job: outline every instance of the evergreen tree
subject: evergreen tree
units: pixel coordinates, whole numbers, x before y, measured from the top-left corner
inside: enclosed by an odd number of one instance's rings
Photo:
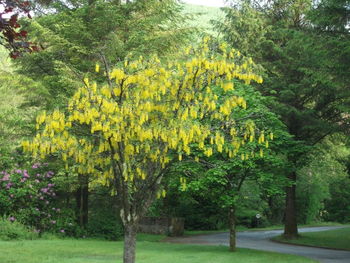
[[[26,56],[17,62],[20,73],[42,84],[42,89],[37,91],[37,99],[32,101],[49,109],[65,106],[67,100],[83,83],[84,77],[95,76],[94,69],[96,63],[105,66],[112,67],[124,60],[127,55],[129,60],[141,56],[145,57],[156,54],[160,57],[169,55],[177,51],[180,46],[186,43],[189,31],[184,25],[185,18],[180,14],[181,6],[174,0],[159,1],[155,0],[139,0],[125,3],[118,1],[107,2],[103,1],[71,2],[61,1],[50,3],[46,7],[55,10],[54,14],[44,14],[31,21],[27,21],[27,29],[33,42],[41,43],[42,48],[41,52]]]
[[[296,193],[297,168],[303,166],[304,155],[326,136],[348,127],[349,123],[348,117],[350,92],[345,81],[337,77],[346,72],[339,56],[333,57],[330,47],[335,39],[326,39],[314,28],[311,20],[306,17],[312,7],[310,1],[297,1],[277,0],[257,9],[246,1],[233,12],[231,8],[226,9],[226,20],[218,26],[225,39],[229,40],[236,35],[232,43],[238,47],[246,45],[239,36],[240,28],[257,28],[258,26],[244,25],[252,20],[243,18],[247,17],[259,17],[258,22],[264,30],[259,31],[245,32],[245,35],[258,35],[260,41],[250,41],[250,46],[245,55],[252,56],[254,60],[263,66],[265,75],[262,89],[263,95],[274,97],[275,103],[271,104],[271,108],[282,117],[283,121],[288,128],[289,133],[294,136],[294,146],[290,148],[288,155],[290,172],[287,177],[294,183],[286,189],[285,232],[286,237],[295,237],[297,233],[297,221],[295,201]],[[336,59],[340,65],[338,69],[341,73],[334,72],[331,65]],[[344,54],[340,47],[345,43],[340,42],[337,50]],[[240,20],[235,19],[238,15]]]

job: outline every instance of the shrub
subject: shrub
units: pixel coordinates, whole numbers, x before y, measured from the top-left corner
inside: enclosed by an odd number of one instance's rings
[[[15,240],[28,240],[34,239],[38,237],[37,233],[29,229],[22,224],[16,221],[14,217],[11,217],[7,218],[0,218],[0,240],[6,240],[4,241]]]
[[[89,221],[87,227],[87,236],[92,237],[99,238],[103,238],[109,240],[117,240],[122,238],[124,233],[122,223],[119,216],[119,212],[118,207],[114,204],[116,204],[115,196],[110,196],[108,188],[102,187],[96,187],[90,196],[89,205]]]
[[[323,212],[323,218],[328,221],[338,222],[343,223],[350,223],[350,177],[346,177],[344,178],[336,178],[330,185],[330,194],[331,198],[325,201],[325,209]]]
[[[88,235],[91,237],[101,238],[109,240],[118,240],[122,238],[123,234],[123,227],[120,221],[121,220],[116,220],[116,218],[94,218],[94,220],[91,220],[88,225]]]

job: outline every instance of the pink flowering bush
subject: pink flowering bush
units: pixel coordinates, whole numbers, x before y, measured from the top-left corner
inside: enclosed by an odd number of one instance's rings
[[[0,216],[7,217],[9,222],[20,222],[35,229],[39,233],[46,231],[51,231],[63,233],[61,230],[65,229],[62,224],[66,223],[59,220],[61,213],[61,209],[57,207],[57,200],[55,183],[53,181],[53,177],[54,173],[51,171],[47,171],[47,166],[37,163],[27,170],[17,169],[10,171],[4,171],[0,172]]]

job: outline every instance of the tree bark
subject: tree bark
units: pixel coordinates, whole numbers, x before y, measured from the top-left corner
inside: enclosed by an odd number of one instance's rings
[[[88,176],[83,175],[79,175],[78,178],[79,183],[79,187],[76,192],[76,201],[77,219],[79,226],[83,227],[87,227],[86,226],[88,222],[88,200],[89,196],[88,181]]]
[[[89,201],[88,203],[89,197],[89,193],[88,180],[88,176],[85,176],[84,181],[83,187],[82,190],[82,221],[83,227],[86,227],[88,223],[88,219]]]
[[[81,199],[82,188],[80,183],[79,181],[79,186],[77,190],[76,191],[75,198],[76,196],[76,219],[79,226],[82,226],[82,216],[81,218],[82,210],[82,197]]]
[[[130,224],[130,223],[124,225],[124,248],[123,263],[135,263],[136,241],[136,237],[138,224]]]
[[[235,213],[235,207],[233,206],[232,205],[229,209],[229,220],[230,234],[229,238],[230,244],[230,251],[234,252],[235,250],[236,252],[236,230]]]
[[[293,184],[290,186],[286,187],[286,198],[285,217],[285,221],[284,236],[287,238],[292,239],[297,237],[298,235],[297,221],[296,210],[296,180],[297,176],[295,171],[294,171],[289,174],[288,178]]]

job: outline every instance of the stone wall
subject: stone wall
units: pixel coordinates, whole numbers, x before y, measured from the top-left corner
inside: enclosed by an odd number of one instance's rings
[[[171,236],[182,236],[184,232],[184,218],[176,218],[156,217],[145,217],[140,221],[139,226],[139,232],[143,233],[156,234],[163,234]]]

